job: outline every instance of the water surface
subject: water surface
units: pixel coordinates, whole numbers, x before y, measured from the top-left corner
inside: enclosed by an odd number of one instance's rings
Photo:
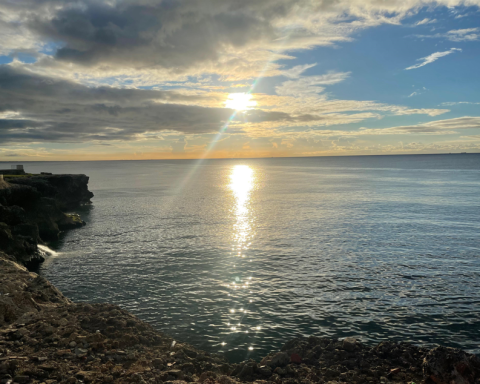
[[[226,353],[231,360],[254,358],[278,348],[290,338],[305,335],[316,335],[337,337],[356,336],[369,343],[390,339],[429,345],[439,343],[480,353],[480,155],[426,155],[283,159],[184,161],[145,161],[24,163],[27,172],[84,173],[90,176],[90,188],[95,194],[93,205],[79,212],[88,226],[67,233],[55,247],[58,254],[46,261],[41,272],[74,301],[112,302],[118,304],[178,339],[210,351]]]

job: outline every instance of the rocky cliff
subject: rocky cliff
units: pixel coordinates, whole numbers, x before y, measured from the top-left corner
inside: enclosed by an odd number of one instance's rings
[[[69,229],[80,227],[85,224],[78,215],[64,213],[64,211],[73,209],[83,204],[89,203],[93,195],[88,189],[88,177],[84,175],[38,175],[32,176],[10,177],[0,182],[0,249],[12,256],[20,263],[28,267],[33,268],[44,259],[38,251],[37,244],[58,239],[60,232]]]

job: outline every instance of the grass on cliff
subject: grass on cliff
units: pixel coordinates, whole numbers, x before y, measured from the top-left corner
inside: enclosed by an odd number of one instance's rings
[[[76,223],[83,224],[83,220],[81,218],[78,214],[67,214],[65,215],[69,217]]]
[[[14,175],[10,175],[6,174],[8,175],[3,175],[4,179],[13,178],[29,177],[34,176],[34,174],[30,174]]]

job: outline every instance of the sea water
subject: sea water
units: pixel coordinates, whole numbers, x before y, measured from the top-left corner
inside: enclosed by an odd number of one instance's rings
[[[73,301],[114,302],[177,339],[212,352],[224,353],[232,361],[258,357],[278,348],[290,338],[312,335],[332,337],[353,336],[371,344],[386,340],[407,341],[422,345],[443,344],[480,354],[480,154],[453,155],[381,156],[277,159],[77,162],[24,163],[26,172],[83,173],[91,177],[89,187],[94,194],[93,204],[78,211],[87,225],[80,229],[67,232],[58,243],[49,246],[59,253],[47,260],[40,272]]]

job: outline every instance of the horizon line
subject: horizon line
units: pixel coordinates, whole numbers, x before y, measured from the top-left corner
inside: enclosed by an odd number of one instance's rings
[[[427,153],[405,154],[374,154],[352,155],[336,155],[302,156],[281,156],[259,157],[242,157],[234,158],[236,157],[214,158],[179,158],[177,159],[173,158],[151,159],[119,159],[85,160],[11,160],[0,160],[0,162],[8,163],[29,162],[76,162],[121,161],[147,161],[186,160],[190,161],[207,160],[247,160],[270,159],[293,159],[316,158],[345,157],[363,157],[386,156],[432,156],[455,155],[479,155],[480,152],[450,152],[448,153]]]

